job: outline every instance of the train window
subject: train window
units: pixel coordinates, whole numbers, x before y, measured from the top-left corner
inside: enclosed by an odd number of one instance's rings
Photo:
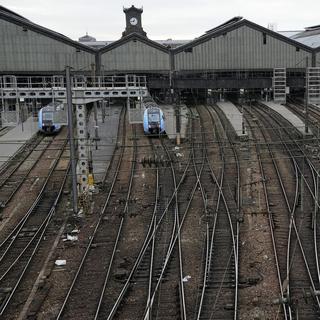
[[[12,96],[16,96],[16,93],[11,93],[8,95]]]
[[[45,112],[43,112],[43,120],[53,120],[53,113]]]
[[[155,113],[151,112],[153,113],[150,112],[148,115],[149,122],[159,122],[160,118],[160,116],[159,112]]]
[[[98,91],[99,92],[95,92],[95,95],[100,95],[102,93]]]
[[[66,94],[63,92],[58,92],[59,97],[60,96],[64,96]]]
[[[41,96],[45,96],[47,94],[44,92],[40,92],[39,95]]]

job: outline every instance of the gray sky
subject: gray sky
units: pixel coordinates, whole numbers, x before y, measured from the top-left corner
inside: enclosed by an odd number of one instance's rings
[[[267,27],[268,23],[275,23],[278,30],[299,30],[305,27],[320,24],[320,0],[210,0],[148,0],[136,2],[131,1],[101,0],[79,0],[75,1],[57,0],[2,0],[0,4],[34,22],[38,24],[63,34],[75,40],[87,32],[99,40],[115,40],[120,38],[122,32],[125,28],[125,18],[122,6],[129,7],[133,4],[137,7],[143,6],[144,11],[142,17],[143,26],[149,38],[156,40],[169,38],[178,39],[192,39],[201,35],[206,31],[234,17],[239,15],[260,25]]]

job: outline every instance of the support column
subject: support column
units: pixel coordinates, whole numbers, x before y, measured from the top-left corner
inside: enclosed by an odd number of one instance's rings
[[[88,145],[87,133],[86,114],[86,109],[85,105],[76,105],[76,114],[77,126],[78,148],[78,159],[79,159],[77,167],[77,175],[80,188],[80,193],[86,192],[88,189]]]

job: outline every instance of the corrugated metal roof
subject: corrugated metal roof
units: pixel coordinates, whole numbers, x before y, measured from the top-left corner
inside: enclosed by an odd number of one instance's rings
[[[291,37],[294,40],[311,47],[314,48],[316,48],[320,46],[320,26],[318,25],[316,26],[306,27],[305,30]]]
[[[31,30],[45,35],[60,41],[89,52],[93,52],[95,51],[91,48],[86,46],[78,42],[73,40],[62,34],[44,27],[32,22],[32,21],[28,20],[21,16],[2,6],[0,6],[0,18],[24,27]]]
[[[299,42],[305,45],[309,46],[313,48],[316,48],[320,46],[320,34],[316,35],[308,36],[296,38],[294,40]]]

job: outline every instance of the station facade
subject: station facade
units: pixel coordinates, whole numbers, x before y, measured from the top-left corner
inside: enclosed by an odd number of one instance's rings
[[[132,7],[124,9],[126,20],[126,27],[121,39],[107,44],[98,49],[70,39],[65,36],[38,25],[4,7],[0,7],[0,33],[2,41],[0,48],[0,74],[5,75],[63,75],[66,66],[70,66],[75,74],[96,75],[110,75],[127,74],[146,75],[148,80],[148,87],[152,90],[158,90],[165,94],[172,91],[219,89],[240,89],[258,91],[262,89],[271,88],[273,84],[274,70],[278,68],[285,70],[286,78],[286,86],[294,89],[305,88],[306,67],[320,67],[320,47],[314,48],[256,24],[240,17],[236,17],[208,31],[203,35],[193,40],[178,46],[164,45],[148,38],[142,23],[142,9]]]

